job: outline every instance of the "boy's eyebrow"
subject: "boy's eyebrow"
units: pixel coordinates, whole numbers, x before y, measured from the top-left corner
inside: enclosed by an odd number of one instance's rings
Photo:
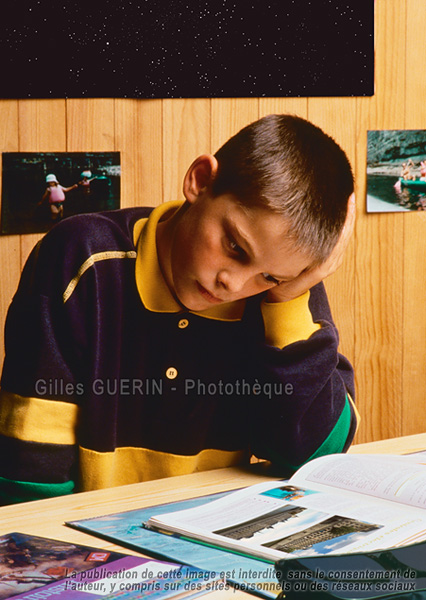
[[[226,223],[230,230],[233,236],[236,237],[240,245],[244,246],[247,253],[254,259],[255,255],[251,244],[250,243],[249,238],[240,228],[236,223],[228,220]]]

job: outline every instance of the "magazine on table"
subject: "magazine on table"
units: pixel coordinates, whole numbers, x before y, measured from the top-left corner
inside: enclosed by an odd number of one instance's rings
[[[304,465],[288,480],[261,483],[229,494],[208,504],[185,510],[165,513],[149,518],[142,526],[158,531],[168,533],[272,562],[285,558],[342,553],[356,553],[412,544],[426,539],[426,464],[422,464],[423,456],[364,455],[342,454],[320,457]]]
[[[94,600],[99,597],[104,600],[142,598],[188,600],[218,589],[226,584],[215,574],[193,567],[120,553],[16,532],[0,536],[0,600],[43,600],[52,597],[58,600]]]

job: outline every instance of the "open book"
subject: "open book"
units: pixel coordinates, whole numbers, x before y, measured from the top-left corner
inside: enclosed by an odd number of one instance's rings
[[[164,513],[150,518],[143,526],[170,533],[273,562],[277,559],[337,553],[364,552],[414,543],[426,539],[426,464],[424,456],[362,455],[345,454],[324,456],[307,463],[288,480],[261,483],[235,492],[204,505],[187,510]]]

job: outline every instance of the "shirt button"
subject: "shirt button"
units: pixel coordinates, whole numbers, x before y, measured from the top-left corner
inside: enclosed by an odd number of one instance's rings
[[[166,377],[169,379],[174,379],[176,378],[178,373],[177,369],[173,367],[169,367],[166,372]]]
[[[186,328],[189,324],[189,320],[184,318],[179,320],[178,325],[179,328],[182,329]]]

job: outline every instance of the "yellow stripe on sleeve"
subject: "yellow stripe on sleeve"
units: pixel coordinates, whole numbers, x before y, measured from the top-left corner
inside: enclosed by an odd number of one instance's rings
[[[70,403],[52,400],[47,400],[30,397],[26,397],[0,390],[0,434],[20,440],[42,443],[63,444],[71,445],[76,443],[76,436],[75,431],[78,414],[78,406]]]
[[[212,469],[223,468],[242,463],[247,453],[240,451],[228,451],[213,449],[206,449],[195,455],[177,455],[143,448],[131,447],[121,447],[112,452],[99,452],[80,447],[80,472],[81,490],[86,491],[140,482]]]
[[[97,253],[91,256],[82,264],[75,277],[71,280],[63,294],[63,302],[66,303],[69,299],[81,278],[87,270],[93,266],[96,262],[113,259],[136,258],[136,251],[106,251],[104,252]]]
[[[265,327],[265,339],[267,343],[278,348],[282,348],[294,342],[307,339],[316,331],[320,329],[320,325],[313,322],[311,313],[308,304],[310,293],[307,292],[301,296],[287,302],[268,303],[264,301],[261,305],[261,309]]]

